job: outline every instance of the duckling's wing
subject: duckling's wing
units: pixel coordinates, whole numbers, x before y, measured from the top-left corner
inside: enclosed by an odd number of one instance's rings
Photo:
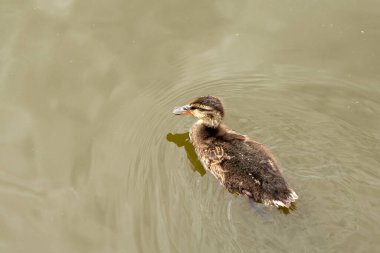
[[[248,138],[247,136],[241,135],[229,129],[224,138],[226,140],[223,145],[225,152],[230,159],[221,166],[228,171],[226,187],[255,199],[257,201],[267,204],[272,204],[276,206],[282,206],[287,207],[298,198],[294,191],[290,188],[283,177],[279,168],[273,156],[263,145]]]
[[[220,182],[223,186],[225,184],[225,180],[227,171],[221,166],[223,163],[231,158],[225,151],[223,146],[221,145],[212,145],[202,149],[198,148],[195,148],[197,154],[199,159],[202,163],[202,165],[216,177]]]
[[[251,162],[253,163],[258,161],[260,164],[267,163],[268,165],[267,169],[280,173],[277,163],[274,157],[268,149],[266,149],[264,145],[258,142],[251,139],[247,136],[234,131],[230,129],[226,129],[226,136],[229,136],[225,139],[229,139],[241,141],[243,143],[235,142],[236,150],[243,152],[243,147],[246,146],[248,147],[247,152],[252,155],[255,154],[255,159]]]

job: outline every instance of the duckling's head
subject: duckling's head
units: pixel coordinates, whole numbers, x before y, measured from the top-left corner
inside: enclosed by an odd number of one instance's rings
[[[224,111],[222,103],[219,98],[211,96],[204,96],[192,100],[188,105],[183,106],[174,108],[173,113],[177,115],[191,115],[201,120],[204,125],[214,128],[218,127],[222,120],[224,116]]]

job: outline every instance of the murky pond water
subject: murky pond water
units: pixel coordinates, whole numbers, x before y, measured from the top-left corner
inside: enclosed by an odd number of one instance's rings
[[[0,9],[0,252],[338,252],[375,252],[380,246],[380,116],[380,1],[357,1],[249,1],[111,1],[39,0],[27,1],[1,0]],[[264,216],[255,212],[245,199],[232,195],[201,167],[187,138],[187,133],[194,119],[174,117],[170,112],[174,106],[184,104],[194,97],[209,94],[222,97],[226,107],[226,125],[266,145],[277,157],[287,180],[300,196],[294,211],[283,212],[275,208],[260,206]]]

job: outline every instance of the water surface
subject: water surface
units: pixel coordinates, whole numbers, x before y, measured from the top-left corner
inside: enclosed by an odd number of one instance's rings
[[[380,246],[380,203],[380,157],[380,87],[379,83],[380,49],[380,3],[376,1],[273,1],[121,1],[36,0],[24,2],[3,0],[0,7],[0,252],[305,252],[375,252]],[[194,120],[171,115],[172,107],[187,103],[193,97],[210,94],[222,97],[226,107],[225,124],[267,146],[278,159],[287,180],[300,196],[294,211],[286,212],[270,207],[260,207],[266,218],[256,213],[245,199],[236,196],[223,189],[210,173],[205,173],[185,136]]]

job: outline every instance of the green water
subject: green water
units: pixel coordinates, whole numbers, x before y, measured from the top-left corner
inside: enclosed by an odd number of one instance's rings
[[[1,0],[0,8],[0,252],[129,252],[363,252],[376,252],[380,246],[380,127],[380,2],[375,0],[295,1],[252,0],[232,1],[121,1],[37,0],[25,1]],[[287,180],[299,196],[295,210],[286,212],[270,207],[259,206],[261,215],[244,199],[231,194],[222,187],[213,176],[202,168],[186,135],[194,120],[188,117],[174,117],[172,107],[185,104],[194,97],[208,94],[222,97],[226,108],[225,125],[267,146],[277,158]]]

